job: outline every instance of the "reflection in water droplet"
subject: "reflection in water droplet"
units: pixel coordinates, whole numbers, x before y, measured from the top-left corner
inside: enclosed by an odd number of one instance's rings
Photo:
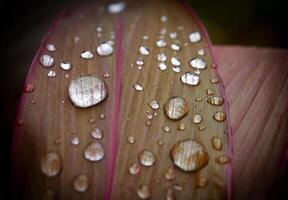
[[[113,48],[111,44],[111,42],[106,42],[101,44],[96,48],[98,49],[96,49],[99,56],[108,56],[112,54],[113,52]]]
[[[211,96],[213,97],[208,97],[207,102],[212,105],[220,106],[224,103],[224,99],[222,97],[218,96]]]
[[[80,144],[80,142],[79,137],[75,136],[72,136],[70,141],[72,145],[75,145],[76,146]]]
[[[197,31],[195,32],[194,32],[189,35],[189,39],[192,43],[196,43],[200,41],[201,39],[201,34]]]
[[[29,83],[26,83],[24,88],[24,92],[26,93],[30,93],[33,92],[35,87],[33,87],[35,86]]]
[[[46,47],[47,51],[54,52],[56,51],[56,48],[54,44],[47,44]]]
[[[88,189],[90,185],[90,181],[87,175],[83,174],[82,174],[75,176],[73,179],[72,184],[75,191],[80,192],[84,192],[88,190],[86,189]]]
[[[202,115],[198,113],[196,113],[193,117],[193,123],[197,124],[202,122]]]
[[[145,55],[145,56],[149,55],[150,51],[149,53],[149,48],[147,47],[141,46],[139,49],[139,51],[141,55]]]
[[[177,38],[177,32],[174,32],[170,33],[170,38],[173,39]]]
[[[104,150],[101,144],[97,142],[93,142],[93,143],[88,144],[85,149],[84,152],[84,158],[90,161],[93,161],[94,162],[102,160],[104,157]]]
[[[199,84],[200,82],[200,77],[192,72],[188,72],[186,73],[181,76],[181,82],[185,84],[195,86]]]
[[[171,60],[172,65],[175,66],[180,66],[181,65],[181,61],[175,57],[172,57]]]
[[[188,113],[189,109],[188,103],[184,98],[178,97],[172,97],[165,103],[164,108],[165,115],[170,119],[175,120],[179,120],[183,118]]]
[[[47,75],[49,78],[53,78],[56,77],[56,71],[52,70],[49,70]]]
[[[132,136],[128,136],[127,141],[129,142],[127,143],[134,144],[135,142],[135,138]]]
[[[166,46],[168,44],[164,41],[166,40],[160,39],[162,40],[158,40],[156,43],[157,46],[161,48]]]
[[[162,71],[166,70],[167,68],[167,66],[164,62],[160,62],[158,66],[158,68]]]
[[[62,166],[62,162],[60,157],[58,153],[54,152],[49,152],[45,154],[41,157],[41,169],[44,174],[48,177],[53,177],[59,174],[61,170]]]
[[[108,95],[108,91],[103,81],[91,75],[87,75],[89,76],[85,76],[72,80],[69,86],[69,97],[73,104],[77,107],[85,108],[93,106],[99,103],[105,99]]]
[[[213,119],[215,119],[217,121],[222,122],[226,120],[226,116],[224,112],[222,111],[218,111],[214,114]]]
[[[137,91],[143,91],[144,89],[145,88],[141,85],[137,83],[133,85],[134,89]]]
[[[120,2],[114,3],[109,4],[108,7],[108,12],[111,13],[116,14],[121,12],[125,9],[126,5],[125,2],[121,1]]]
[[[213,136],[211,143],[212,141],[212,146],[215,150],[220,151],[222,148],[222,140],[220,138],[214,137]]]
[[[194,58],[189,61],[190,66],[198,69],[205,69],[207,66],[206,61],[204,59],[200,58]]]
[[[132,175],[136,175],[140,173],[141,169],[141,165],[139,163],[135,162],[136,163],[132,163],[129,167],[129,173]]]
[[[64,70],[70,70],[72,68],[72,64],[68,62],[62,62],[60,65],[60,67]]]
[[[175,51],[180,51],[181,49],[181,47],[177,44],[171,44],[170,48]]]
[[[154,99],[150,101],[148,105],[149,105],[149,107],[153,109],[154,110],[155,110],[159,109],[160,105],[159,107],[159,102],[156,100]]]
[[[157,55],[157,60],[161,62],[165,62],[167,59],[166,55],[163,53],[161,53]]]
[[[199,177],[197,184],[198,189],[199,188],[203,188],[207,186],[209,182],[208,181],[207,179],[203,177]]]
[[[41,65],[45,67],[49,67],[53,66],[55,62],[54,58],[50,55],[46,54],[45,54],[41,56],[39,62],[40,60]]]
[[[81,58],[86,59],[92,59],[93,57],[93,55],[91,51],[87,50],[88,51],[83,51],[81,54]]]
[[[175,143],[170,152],[170,155],[174,164],[182,170],[189,172],[190,171],[195,171],[200,169],[207,165],[209,158],[208,154],[205,149],[204,146],[197,142],[193,140],[189,139]]]
[[[151,195],[151,193],[150,189],[148,185],[142,185],[138,187],[137,190],[137,194],[140,199],[149,199]]]
[[[175,173],[174,167],[168,167],[170,168],[166,169],[165,174],[165,178],[170,181],[174,180],[176,176],[176,171]]]
[[[152,151],[148,150],[145,150],[143,151],[138,154],[138,158],[141,164],[142,165],[148,167],[152,166],[154,165],[156,161],[156,157],[154,153]]]
[[[98,128],[94,128],[93,130],[92,128],[91,135],[92,137],[98,140],[101,140],[103,137],[103,133],[102,129]]]
[[[230,160],[227,156],[223,155],[219,156],[214,160],[219,164],[223,164],[222,165],[226,164],[230,162]]]

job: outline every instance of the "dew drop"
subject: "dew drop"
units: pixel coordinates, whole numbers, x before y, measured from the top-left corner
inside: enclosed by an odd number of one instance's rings
[[[201,39],[201,35],[197,30],[196,32],[192,32],[189,36],[189,39],[192,43],[196,43],[200,41]]]
[[[24,91],[25,93],[29,93],[33,92],[35,88],[33,84],[27,83],[26,85],[25,83]]]
[[[164,142],[160,140],[157,141],[158,146],[162,147],[164,144]]]
[[[180,131],[184,131],[186,127],[184,123],[180,123],[178,126],[178,130]]]
[[[112,47],[111,42],[106,42],[101,44],[97,47],[96,51],[97,49],[97,54],[100,56],[108,56],[112,54],[113,52],[113,45]]]
[[[203,177],[199,177],[198,181],[197,182],[197,187],[199,188],[203,188],[207,186],[209,182],[208,181],[207,179]]]
[[[181,61],[175,57],[172,57],[171,60],[172,65],[175,66],[180,66],[181,65]]]
[[[128,143],[133,144],[135,143],[135,138],[132,136],[128,136],[127,139]]]
[[[96,30],[99,34],[99,32],[103,32],[103,28],[99,26],[97,28],[96,26]]]
[[[67,72],[64,76],[66,79],[70,78],[70,76]]]
[[[217,78],[214,78],[210,79],[210,81],[212,84],[216,84],[220,82],[219,81]]]
[[[73,179],[72,184],[75,191],[80,192],[84,192],[88,190],[86,189],[88,189],[90,185],[90,181],[87,175],[83,174],[82,174],[75,176]]]
[[[205,50],[204,49],[200,49],[199,51],[198,49],[198,55],[204,56],[205,54]]]
[[[72,68],[72,64],[68,62],[62,62],[60,65],[60,67],[64,70],[70,70]]]
[[[148,150],[145,150],[143,151],[138,154],[138,158],[141,164],[142,165],[148,167],[152,166],[154,165],[156,161],[156,157],[154,153],[152,151]]]
[[[142,59],[138,59],[137,58],[136,63],[138,66],[143,66],[144,65],[144,61]]]
[[[81,54],[81,58],[86,59],[92,59],[93,57],[93,55],[91,51],[87,50],[88,51],[83,51]]]
[[[183,191],[184,189],[184,187],[182,185],[176,184],[175,183],[174,188],[175,190],[179,191]]]
[[[177,44],[171,44],[170,48],[175,51],[180,51],[181,49],[181,47]]]
[[[148,105],[149,105],[149,107],[153,109],[154,110],[155,110],[159,109],[160,105],[159,107],[159,102],[156,100],[154,99],[150,101]]]
[[[101,144],[97,142],[93,142],[89,144],[88,144],[85,149],[84,152],[84,158],[90,161],[95,162],[102,160],[104,157],[104,150]]]
[[[166,169],[165,174],[165,178],[169,181],[171,181],[175,179],[176,175],[176,173],[174,167],[168,167],[170,168]]]
[[[175,143],[177,144],[174,144],[170,152],[170,155],[172,160],[174,164],[182,170],[189,172],[195,171],[200,169],[207,165],[209,158],[208,154],[205,149],[204,146],[194,140],[188,139]]]
[[[202,98],[198,97],[194,99],[196,100],[194,101],[198,102],[202,102],[204,100]]]
[[[198,113],[196,113],[193,117],[193,123],[197,124],[201,123],[203,119],[202,120],[202,115]]]
[[[91,135],[94,139],[101,140],[103,137],[103,133],[102,129],[98,128],[94,128],[93,130],[92,128]]]
[[[160,62],[158,66],[158,68],[162,71],[166,70],[167,68],[167,66],[164,62]]]
[[[108,91],[103,81],[91,75],[88,75],[72,80],[69,86],[69,97],[73,104],[77,107],[85,108],[93,106],[103,101],[108,95]]]
[[[209,89],[206,89],[206,94],[209,96],[214,95],[214,94],[213,90]]]
[[[193,72],[199,76],[201,72],[199,69],[197,69]]]
[[[136,163],[132,163],[129,167],[129,173],[132,175],[136,175],[140,173],[141,169],[141,165],[139,163],[135,162]]]
[[[104,113],[100,113],[99,118],[101,119],[105,119],[105,117],[106,117]]]
[[[200,58],[194,58],[189,61],[190,66],[195,68],[198,69],[204,69],[208,66],[207,65],[204,59]]]
[[[162,15],[160,18],[161,22],[163,22],[163,23],[168,21],[168,17],[166,15]]]
[[[221,122],[225,121],[226,120],[226,116],[224,112],[222,111],[217,111],[214,115],[214,117],[213,115],[214,120]]]
[[[173,39],[177,38],[177,32],[174,32],[170,33],[170,38]]]
[[[157,46],[161,48],[166,47],[167,43],[166,44],[165,40],[161,39],[160,41],[159,39],[156,43]]]
[[[141,85],[137,83],[133,85],[134,89],[137,91],[143,91],[144,89],[145,88]]]
[[[222,97],[218,96],[211,96],[213,97],[208,97],[207,102],[212,105],[220,106],[224,103],[224,99]]]
[[[49,70],[47,75],[49,78],[53,78],[56,77],[56,71],[52,70]]]
[[[50,55],[46,54],[45,54],[40,57],[40,61],[41,65],[45,67],[49,67],[53,66],[55,62],[54,58]]]
[[[121,1],[120,2],[114,3],[109,4],[108,7],[108,12],[114,14],[120,13],[121,12],[125,9],[126,5],[125,2]]]
[[[170,119],[175,120],[179,120],[183,118],[188,113],[189,109],[188,103],[184,98],[180,97],[172,97],[165,103],[164,108],[164,112],[166,116]]]
[[[104,78],[109,78],[110,77],[110,73],[109,72],[105,72],[103,75]]]
[[[200,82],[200,77],[193,72],[186,72],[186,73],[182,75],[180,79],[181,79],[181,82],[188,85],[195,86],[199,84]]]
[[[172,69],[175,73],[180,73],[181,71],[181,67],[177,66],[173,66]]]
[[[165,62],[167,59],[166,55],[163,53],[161,53],[157,55],[157,60],[161,62]]]
[[[73,39],[75,45],[76,44],[80,41],[80,38],[77,36],[76,35]]]
[[[212,141],[212,146],[215,150],[220,151],[222,148],[222,140],[220,138],[214,137],[213,136],[211,143]]]
[[[139,51],[141,55],[145,55],[145,56],[149,55],[150,51],[149,53],[149,48],[147,47],[141,46],[139,49]]]
[[[219,156],[214,160],[217,162],[217,163],[222,165],[226,164],[230,162],[230,160],[227,156],[223,155]]]
[[[72,136],[70,141],[72,145],[75,145],[76,146],[80,144],[80,142],[79,137],[75,136]]]
[[[152,121],[150,120],[146,120],[145,125],[148,127],[152,126]]]
[[[202,131],[206,129],[206,126],[204,125],[200,125],[198,129],[200,131]]]
[[[145,35],[141,38],[143,38],[143,40],[148,40],[149,38],[149,36]]]
[[[56,48],[54,44],[47,44],[46,47],[47,51],[51,52],[55,52],[56,50]]]
[[[166,126],[164,126],[163,129],[164,132],[170,132],[171,131],[170,127]]]
[[[49,152],[45,154],[41,157],[41,169],[44,174],[48,177],[53,177],[59,174],[61,170],[62,166],[62,162],[60,157],[58,153],[54,152]]]

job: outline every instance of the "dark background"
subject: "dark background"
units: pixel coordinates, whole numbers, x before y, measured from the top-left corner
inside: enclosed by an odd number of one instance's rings
[[[1,181],[3,183],[1,187],[3,198],[9,190],[9,174],[11,154],[10,150],[12,135],[12,129],[17,110],[17,106],[21,93],[24,81],[34,54],[36,53],[37,47],[46,30],[61,10],[84,1],[76,0],[51,0],[47,1],[35,0],[2,0],[0,4],[1,36],[0,57],[1,61],[0,72],[0,89],[1,93],[0,104],[1,142],[0,157],[2,166]],[[284,48],[288,48],[287,14],[287,10],[283,3],[275,1],[261,0],[244,0],[238,1],[220,0],[210,2],[191,0],[189,2],[200,17],[207,29],[211,38],[213,44],[230,45],[247,45]],[[285,187],[283,183],[279,183],[279,198],[281,197]],[[286,180],[288,179],[287,173]]]

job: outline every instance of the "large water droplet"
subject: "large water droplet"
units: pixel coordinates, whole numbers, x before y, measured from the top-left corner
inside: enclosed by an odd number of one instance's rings
[[[55,52],[56,50],[56,48],[54,44],[47,44],[46,47],[47,50],[51,52]]]
[[[190,172],[198,170],[202,168],[206,165],[207,165],[209,158],[208,154],[205,149],[204,146],[197,142],[193,140],[189,139],[175,143],[170,152],[171,157],[174,164],[181,169],[185,171]]]
[[[62,62],[60,65],[60,67],[64,70],[70,70],[72,68],[72,64],[68,62]]]
[[[217,121],[222,122],[226,120],[226,116],[224,112],[222,111],[218,111],[214,114],[213,118]]]
[[[204,69],[208,66],[207,65],[204,59],[200,58],[194,58],[189,61],[190,66],[198,69]]]
[[[138,187],[137,190],[137,194],[140,199],[149,199],[151,195],[151,193],[150,189],[148,185],[142,185]]]
[[[166,46],[168,44],[164,41],[166,40],[160,39],[162,40],[158,40],[156,43],[157,46],[161,48]]]
[[[53,177],[59,174],[61,170],[62,166],[62,163],[61,158],[58,153],[54,152],[49,152],[47,153],[41,157],[41,169],[44,174],[49,177]]]
[[[93,130],[92,128],[91,135],[92,137],[99,140],[103,138],[103,133],[102,129],[98,128],[94,128]]]
[[[40,60],[41,65],[45,67],[49,67],[53,66],[55,62],[54,58],[50,55],[46,54],[45,54],[41,56],[39,62]]]
[[[181,61],[175,57],[172,57],[171,60],[172,65],[175,66],[180,66],[181,65]]]
[[[152,166],[154,165],[156,161],[156,157],[154,153],[152,151],[148,150],[145,150],[143,151],[138,154],[138,158],[141,164],[142,165],[148,167]]]
[[[86,189],[88,189],[90,185],[90,181],[87,175],[83,174],[82,174],[75,176],[73,179],[72,184],[75,191],[80,192],[84,192],[88,190]]]
[[[196,43],[200,41],[201,40],[201,36],[200,32],[196,31],[197,32],[193,32],[189,35],[189,39],[192,43]]]
[[[98,55],[103,56],[108,56],[112,54],[113,52],[113,48],[110,42],[106,42],[101,44],[97,47],[97,51]]]
[[[222,165],[226,164],[230,162],[230,160],[227,156],[223,155],[219,156],[214,160],[217,162],[217,163]]]
[[[211,96],[213,97],[208,97],[207,102],[212,105],[220,106],[224,103],[224,99],[222,97],[218,96]]]
[[[159,102],[156,100],[154,99],[149,102],[149,106],[154,110],[160,109],[159,108]]]
[[[157,55],[157,60],[161,62],[165,62],[167,59],[166,55],[163,53],[161,53]]]
[[[104,150],[101,144],[97,142],[93,142],[93,143],[88,144],[86,147],[84,151],[84,155],[85,159],[89,160],[90,161],[96,162],[102,160],[104,157]]]
[[[122,1],[121,2],[113,3],[109,4],[108,7],[108,12],[111,13],[116,14],[121,12],[125,9],[126,5],[126,3]]]
[[[144,89],[145,88],[141,85],[137,83],[133,85],[134,89],[137,91],[143,91]]]
[[[181,76],[181,81],[182,83],[194,86],[198,85],[200,82],[200,77],[193,72],[187,72]]]
[[[139,51],[141,55],[145,55],[145,56],[149,55],[150,51],[149,53],[149,48],[147,47],[141,46],[139,49]]]
[[[140,173],[141,169],[141,165],[139,163],[135,162],[136,163],[132,163],[129,167],[129,173],[132,175],[136,175]]]
[[[83,51],[81,54],[81,58],[86,59],[92,59],[93,57],[93,55],[91,51],[87,50],[88,51]]]
[[[220,151],[222,148],[222,140],[220,138],[214,137],[213,136],[211,143],[212,141],[212,146],[215,150]]]
[[[81,77],[71,81],[69,88],[69,97],[73,104],[77,107],[85,108],[90,107],[99,103],[105,99],[108,95],[108,91],[103,81],[91,75]]]
[[[189,109],[188,103],[184,98],[178,97],[172,97],[165,103],[164,108],[165,115],[170,119],[175,120],[179,120],[183,118],[188,113]]]

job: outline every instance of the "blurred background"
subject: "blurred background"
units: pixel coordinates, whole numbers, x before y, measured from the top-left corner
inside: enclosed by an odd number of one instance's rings
[[[6,183],[0,188],[7,192],[9,189],[10,148],[12,135],[12,129],[19,99],[29,66],[37,49],[38,44],[51,23],[63,9],[73,5],[83,3],[83,0],[49,0],[45,1],[37,0],[1,0],[1,6],[0,18],[1,22],[1,78],[1,92],[0,105],[1,121],[1,149],[0,158],[4,170],[2,182]],[[190,4],[198,14],[208,31],[213,44],[216,45],[243,45],[267,47],[286,48],[288,47],[287,17],[287,10],[283,2],[263,0],[251,0],[231,1],[227,0],[209,1],[203,1],[189,0]],[[281,190],[281,184],[279,186]]]

